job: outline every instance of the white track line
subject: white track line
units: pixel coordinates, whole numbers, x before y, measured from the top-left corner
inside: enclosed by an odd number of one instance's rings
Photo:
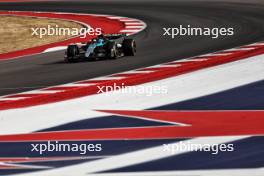
[[[206,61],[210,59],[208,58],[190,58],[192,59],[187,59],[177,60],[170,63],[186,62],[197,62]]]
[[[135,33],[141,31],[138,29],[124,29],[119,32],[128,33]]]
[[[156,71],[149,71],[151,70],[146,71],[136,70],[133,70],[124,72],[120,73],[122,74],[143,74],[155,72]],[[148,68],[149,68],[149,67],[148,66]],[[113,74],[113,76],[114,76],[114,75]]]
[[[232,52],[239,51],[246,51],[256,49],[252,47],[247,47],[249,48],[234,48],[225,50],[223,51],[231,52],[234,51]]]
[[[126,26],[125,29],[142,29],[146,27],[143,26]]]
[[[161,64],[163,65],[158,65],[147,67],[148,68],[158,68],[171,67],[179,67],[183,65],[179,64]]]
[[[241,168],[237,169],[220,169],[200,170],[191,170],[167,171],[163,171],[147,172],[149,171],[141,172],[132,172],[112,173],[106,173],[90,174],[86,176],[229,176],[232,172],[232,176],[263,176],[264,170],[263,166],[262,168],[253,168],[245,169]]]
[[[87,87],[95,85],[96,84],[88,83],[70,83],[68,84],[61,85],[59,86],[55,86],[58,87]]]
[[[200,55],[200,57],[204,57],[217,56],[226,56],[231,54],[233,53],[212,53],[210,54]]]
[[[63,92],[59,90],[48,90],[42,89],[40,90],[35,90],[22,93],[20,93],[20,95],[27,94],[52,94],[60,92]]]
[[[108,77],[103,77],[93,78],[86,81],[96,81],[99,80],[97,81],[106,80],[120,80],[125,78],[127,77],[114,77],[106,76]]]
[[[4,98],[0,98],[0,101],[13,101],[29,98],[27,97],[16,97],[10,98],[6,97],[8,98],[2,97]]]
[[[131,25],[145,26],[144,25],[144,23],[140,22],[125,22],[125,24],[126,26]]]

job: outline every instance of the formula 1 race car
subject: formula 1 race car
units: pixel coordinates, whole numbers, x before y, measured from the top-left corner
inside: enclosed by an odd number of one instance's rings
[[[125,56],[134,56],[136,52],[136,43],[134,39],[129,38],[124,34],[109,34],[107,35],[100,35],[97,37],[86,43],[76,44],[70,44],[67,48],[66,52],[65,53],[65,61],[68,62],[75,62],[81,59],[91,60],[102,59],[114,59]]]

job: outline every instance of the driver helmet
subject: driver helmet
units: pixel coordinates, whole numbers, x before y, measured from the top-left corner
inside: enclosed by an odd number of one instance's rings
[[[97,36],[99,37],[97,38],[101,39],[105,39],[105,36],[102,34],[101,34]]]

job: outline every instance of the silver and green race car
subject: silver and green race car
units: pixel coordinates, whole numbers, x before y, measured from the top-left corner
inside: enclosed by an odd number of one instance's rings
[[[123,34],[109,34],[107,35],[100,35],[85,44],[86,43],[76,44],[70,44],[67,48],[66,52],[65,53],[65,61],[68,62],[75,62],[80,60],[81,59],[86,60],[107,59],[114,59],[125,56],[134,56],[136,52],[136,44],[135,40],[127,37],[127,35]]]

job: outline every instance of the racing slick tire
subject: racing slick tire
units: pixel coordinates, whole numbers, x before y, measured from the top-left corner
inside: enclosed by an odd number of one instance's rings
[[[122,43],[122,45],[123,51],[125,56],[134,56],[136,52],[136,43],[134,39],[124,39]]]
[[[66,56],[65,60],[68,62],[73,62],[78,61],[79,57],[79,49],[77,45],[69,45],[66,51]]]
[[[116,59],[118,56],[117,46],[116,42],[109,42],[108,46],[109,58],[112,59]]]

